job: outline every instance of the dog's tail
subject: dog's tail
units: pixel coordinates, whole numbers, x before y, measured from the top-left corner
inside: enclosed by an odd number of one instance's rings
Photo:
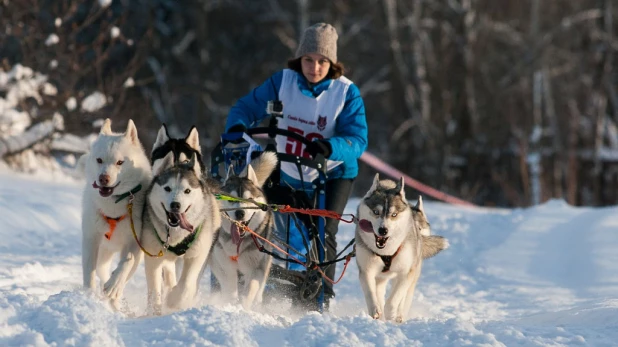
[[[251,161],[251,165],[255,173],[260,187],[265,183],[269,176],[270,176],[277,166],[278,160],[276,153],[268,151],[265,151],[259,156]]]
[[[429,236],[421,235],[422,241],[422,258],[426,259],[434,256],[443,250],[449,248],[449,243],[447,239],[441,236],[433,235]]]

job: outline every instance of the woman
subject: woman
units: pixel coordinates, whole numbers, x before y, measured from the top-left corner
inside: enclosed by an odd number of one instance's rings
[[[243,132],[248,128],[256,126],[267,116],[265,112],[269,100],[280,100],[283,104],[283,118],[279,119],[278,127],[299,133],[309,139],[313,139],[311,145],[305,146],[301,143],[277,136],[277,151],[307,157],[322,154],[327,158],[326,209],[342,214],[351,192],[353,182],[358,173],[358,159],[367,147],[367,128],[364,104],[358,88],[343,75],[344,67],[337,59],[337,42],[338,36],[335,28],[328,24],[318,23],[305,30],[294,58],[288,61],[288,68],[274,74],[261,85],[239,100],[229,113],[226,125],[226,132]],[[336,237],[339,220],[327,218],[325,223],[326,245],[326,260],[333,260],[337,250]],[[282,163],[281,182],[285,185],[299,189],[302,185],[298,171],[293,164]],[[335,295],[331,284],[325,281],[325,303],[328,308],[328,301]],[[318,178],[316,170],[304,170],[302,183]],[[332,280],[335,276],[335,266],[331,265],[324,271]]]

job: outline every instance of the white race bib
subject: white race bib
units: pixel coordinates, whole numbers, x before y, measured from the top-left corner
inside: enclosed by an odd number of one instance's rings
[[[331,86],[316,98],[305,95],[299,89],[297,80],[298,75],[294,70],[284,69],[279,97],[283,104],[283,118],[278,120],[278,127],[297,133],[312,141],[316,139],[326,139],[335,136],[336,121],[344,106],[346,93],[352,82],[343,76],[338,79],[331,81]],[[306,145],[289,137],[286,141],[277,140],[277,151],[306,158],[312,158],[306,151]],[[281,170],[293,178],[300,180],[300,175],[296,165],[292,163],[281,162]],[[318,176],[317,170],[303,166],[301,169],[303,177],[303,181],[308,182],[315,180]],[[343,162],[327,160],[327,171],[331,170]]]

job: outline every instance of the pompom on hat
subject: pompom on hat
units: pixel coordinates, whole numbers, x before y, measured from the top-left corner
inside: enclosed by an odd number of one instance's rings
[[[337,43],[338,35],[335,28],[329,24],[325,23],[317,23],[305,29],[296,52],[295,58],[299,58],[306,54],[313,53],[318,53],[328,58],[331,62],[336,63],[337,61]]]

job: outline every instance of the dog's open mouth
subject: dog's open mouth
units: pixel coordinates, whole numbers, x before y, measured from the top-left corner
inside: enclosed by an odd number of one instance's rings
[[[107,187],[109,186],[99,186],[95,180],[92,185],[92,187],[99,190],[99,192],[100,196],[104,197],[108,197],[112,195],[114,191],[114,189],[120,184],[120,180],[115,186]]]
[[[185,214],[191,206],[188,207],[185,211],[181,213],[177,212],[170,212],[166,209],[164,205],[162,204],[167,216],[167,222],[170,227],[179,227],[193,233],[194,228],[188,221]]]
[[[371,233],[374,234],[376,247],[379,249],[383,249],[385,247],[389,237],[385,236],[384,237],[376,235],[374,232],[373,226],[371,222],[365,219],[361,219],[359,222],[359,226],[361,230],[367,233]]]
[[[387,241],[388,241],[389,237],[384,237],[378,236],[374,234],[375,238],[375,243],[377,248],[379,249],[383,249],[386,245]]]
[[[235,223],[231,223],[231,232],[232,240],[235,245],[239,245],[246,233],[245,229],[240,227]],[[245,226],[249,225],[248,224],[248,221],[245,221],[240,223]]]
[[[371,222],[365,219],[361,219],[359,222],[359,226],[362,231],[369,233],[374,233],[373,228],[373,226]]]
[[[243,228],[239,226],[236,222],[232,222],[230,231],[231,233],[233,243],[238,246],[240,244],[246,233],[246,229]],[[246,227],[248,226],[252,219],[255,214],[253,214],[248,220],[240,222],[240,224]]]

